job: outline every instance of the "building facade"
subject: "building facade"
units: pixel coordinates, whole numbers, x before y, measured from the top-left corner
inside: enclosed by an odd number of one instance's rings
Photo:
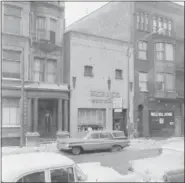
[[[129,83],[134,91],[134,100],[129,102],[134,106],[133,112],[134,116],[133,120],[134,124],[134,128],[138,131],[140,136],[176,136],[183,135],[184,121],[184,52],[184,7],[172,2],[163,2],[157,1],[155,2],[112,2],[108,3],[94,12],[71,25],[68,29],[71,30],[83,33],[96,35],[105,38],[109,38],[121,41],[125,41],[133,45],[134,49],[133,53],[134,57],[134,80]]]
[[[64,75],[65,81],[70,83],[70,135],[73,137],[77,137],[83,134],[89,127],[93,130],[109,129],[107,130],[117,129],[126,130],[127,112],[128,99],[127,94],[128,58],[127,53],[128,43],[120,41],[117,41],[92,35],[67,30],[64,37],[65,49],[65,69]],[[115,98],[121,100],[121,107],[116,108],[113,104]],[[131,55],[130,62],[133,58]],[[129,96],[133,98],[133,95]]]
[[[41,138],[53,138],[58,130],[68,130],[68,107],[69,95],[68,84],[64,84],[63,79],[63,35],[65,26],[64,11],[64,2],[41,2],[4,2],[2,8],[2,92],[2,133],[3,145],[18,145],[20,142],[21,129],[20,102],[21,97],[24,102],[24,135],[28,132],[37,132]],[[24,89],[24,93],[21,93],[21,89],[22,85]]]

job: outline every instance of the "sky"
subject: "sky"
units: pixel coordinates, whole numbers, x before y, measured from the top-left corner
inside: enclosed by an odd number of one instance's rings
[[[66,26],[68,26],[74,22],[90,13],[95,10],[106,4],[108,2],[66,2],[65,7],[66,22]],[[184,2],[176,2],[179,4],[184,5]]]

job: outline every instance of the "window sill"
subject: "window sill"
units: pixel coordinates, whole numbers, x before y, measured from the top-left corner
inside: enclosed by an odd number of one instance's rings
[[[91,77],[92,79],[93,75],[90,75],[84,74],[84,77]]]
[[[18,125],[2,125],[2,128],[20,128],[22,126]]]
[[[21,81],[21,79],[13,78],[3,78],[1,79],[6,80],[17,81]]]
[[[146,93],[150,91],[146,90],[140,90],[140,92],[146,92]]]
[[[148,61],[147,57],[146,59],[138,58],[140,57],[136,58],[141,61],[147,61],[148,63]]]

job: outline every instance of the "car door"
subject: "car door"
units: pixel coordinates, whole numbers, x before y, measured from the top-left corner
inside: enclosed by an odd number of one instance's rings
[[[107,132],[103,132],[101,133],[100,134],[100,138],[102,143],[101,146],[102,149],[110,149],[112,146],[112,141],[111,134]]]
[[[34,172],[24,175],[17,179],[19,180],[15,181],[18,183],[28,183],[35,182],[39,183],[37,182],[43,182],[41,183],[46,182],[47,182],[46,179],[46,173],[45,171],[42,171],[38,172]]]
[[[74,170],[72,166],[68,167],[63,167],[55,169],[53,169],[49,170],[50,174],[50,182],[54,183],[61,182],[70,183],[74,183],[75,181],[75,177]]]

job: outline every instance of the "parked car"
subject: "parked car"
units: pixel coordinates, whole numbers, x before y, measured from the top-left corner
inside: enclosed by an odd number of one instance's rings
[[[120,174],[113,169],[109,167],[104,167],[99,163],[83,163],[77,165],[74,161],[70,159],[65,156],[55,152],[31,152],[29,153],[25,153],[6,155],[2,155],[2,183],[7,182],[14,182],[18,183],[29,182],[27,183],[36,182],[55,182],[53,183],[60,182],[108,182],[130,182],[134,180],[139,180],[139,177],[133,176],[135,177],[125,176]]]
[[[159,150],[159,154],[157,157],[141,159],[139,160],[134,160],[130,162],[130,164],[129,171],[133,173],[138,173],[143,176],[145,181],[150,182],[184,182],[184,140],[180,142],[177,142],[169,143],[165,145],[160,149]]]
[[[118,151],[129,145],[129,141],[122,131],[90,131],[92,132],[87,132],[86,136],[83,138],[72,138],[57,140],[57,148],[60,150],[66,151],[70,151],[75,155],[79,155],[82,151],[86,151],[105,150]]]

